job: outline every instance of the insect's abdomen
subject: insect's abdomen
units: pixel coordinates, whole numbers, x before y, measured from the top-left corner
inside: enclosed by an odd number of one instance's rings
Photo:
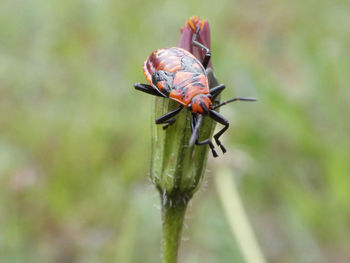
[[[159,49],[153,52],[144,63],[143,70],[147,80],[150,84],[155,86],[159,91],[185,106],[187,106],[191,101],[193,97],[199,94],[209,94],[208,80],[207,79],[205,70],[199,61],[190,53],[182,48],[172,47],[173,48]]]
[[[156,72],[160,70],[172,73],[180,69],[181,67],[181,59],[184,54],[183,53],[178,51],[178,48],[169,48],[167,49],[159,49],[153,52],[144,63],[144,67],[143,70],[146,77],[146,78],[151,85],[152,83],[152,75]]]
[[[203,74],[195,74],[188,72],[179,71],[175,75],[173,83],[174,83],[174,88],[170,91],[169,97],[185,106],[192,102],[191,101],[193,97],[199,94],[209,94],[209,91],[207,77]]]

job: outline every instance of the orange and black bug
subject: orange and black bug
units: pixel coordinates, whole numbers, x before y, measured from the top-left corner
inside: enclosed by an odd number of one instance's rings
[[[205,51],[205,57],[202,63],[190,53],[184,49],[175,47],[164,49],[159,49],[155,51],[148,57],[144,63],[143,70],[149,84],[134,84],[135,89],[157,96],[170,98],[181,105],[177,108],[156,119],[156,124],[164,124],[164,129],[175,122],[175,116],[185,107],[192,111],[192,120],[191,124],[192,130],[192,135],[189,144],[192,148],[193,144],[200,145],[208,144],[212,151],[214,157],[218,156],[210,139],[198,141],[198,131],[202,121],[203,115],[207,116],[225,126],[213,136],[217,144],[225,154],[226,150],[218,138],[229,128],[229,122],[214,110],[230,102],[239,100],[244,101],[255,101],[255,98],[234,98],[216,105],[211,102],[225,89],[225,85],[222,84],[209,89],[209,86],[206,71],[211,55],[210,50],[205,46],[197,41],[198,34],[200,30],[200,26],[198,26],[195,34],[193,35],[192,44],[200,48]]]

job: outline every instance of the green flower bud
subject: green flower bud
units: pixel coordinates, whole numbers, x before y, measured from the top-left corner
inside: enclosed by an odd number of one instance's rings
[[[161,125],[152,124],[152,153],[151,176],[152,181],[160,193],[162,206],[162,220],[163,226],[162,249],[163,263],[176,263],[182,228],[185,213],[188,202],[199,187],[205,171],[209,148],[208,145],[195,145],[190,147],[189,144],[192,133],[191,124],[192,112],[184,108],[176,117],[176,122],[165,130]],[[210,49],[210,34],[209,25],[206,20],[201,20],[197,17],[191,17],[181,30],[182,34],[178,46],[185,49],[193,54],[202,62],[204,57],[203,51],[199,48],[192,45],[192,39],[197,27],[201,27],[198,36],[198,40]],[[154,97],[153,120],[179,107],[179,103],[167,98]],[[202,124],[199,130],[199,141],[207,139],[212,137],[216,123],[209,118],[204,117]],[[210,62],[207,70],[207,74],[209,82],[209,89],[218,85]]]
[[[192,134],[191,127],[191,111],[184,109],[178,115],[174,124],[165,130],[159,125],[153,125],[152,144],[152,154],[151,177],[153,182],[159,191],[161,195],[163,205],[169,204],[171,206],[179,202],[187,203],[198,188],[203,176],[206,165],[209,146],[207,145],[189,147],[189,142]],[[181,35],[178,46],[192,53],[202,62],[204,58],[204,54],[202,50],[192,44],[192,39],[197,27],[201,27],[198,37],[199,41],[210,48],[210,33],[209,24],[207,20],[202,20],[194,16],[185,22],[185,26],[181,28]],[[179,104],[169,99],[160,98],[156,97],[154,102],[153,119],[154,119],[178,107]],[[199,133],[199,140],[203,140],[212,137],[215,126],[215,122],[208,118],[204,118]],[[210,88],[218,85],[216,80],[210,63],[207,71]]]
[[[171,207],[174,202],[182,202],[186,203],[191,198],[198,188],[203,176],[206,166],[209,147],[205,145],[189,147],[189,141],[192,133],[191,128],[191,112],[185,109],[177,115],[176,123],[164,130],[161,125],[153,125],[152,130],[152,154],[151,177],[152,181],[159,191],[162,197],[162,205],[169,203]],[[152,120],[178,107],[179,104],[169,99],[156,97],[155,99]],[[203,140],[212,137],[216,122],[204,117],[200,130],[199,136],[199,140]],[[210,87],[218,86],[218,83],[211,67],[207,71]]]

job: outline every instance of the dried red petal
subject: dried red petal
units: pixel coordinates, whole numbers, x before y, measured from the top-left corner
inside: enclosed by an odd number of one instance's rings
[[[192,45],[192,40],[193,36],[195,33],[198,26],[201,28],[199,32],[197,40],[204,45],[210,49],[210,29],[208,21],[203,19],[202,21],[198,16],[193,16],[188,20],[186,21],[184,26],[181,29],[181,37],[179,41],[178,47],[184,48],[185,49],[190,52],[197,58],[201,61],[204,59],[205,53],[204,51],[197,47]],[[209,67],[212,67],[211,61],[210,60]]]

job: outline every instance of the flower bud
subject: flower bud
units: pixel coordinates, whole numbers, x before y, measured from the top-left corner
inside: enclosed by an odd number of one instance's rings
[[[192,133],[191,128],[191,112],[185,108],[176,116],[176,122],[165,130],[159,125],[152,124],[152,154],[151,175],[152,181],[160,192],[163,206],[173,206],[180,202],[186,204],[197,190],[202,179],[206,166],[207,158],[209,147],[205,145],[189,147],[189,141]],[[181,31],[182,32],[178,47],[183,48],[195,55],[202,62],[205,52],[192,44],[192,38],[198,25],[201,26],[198,37],[199,42],[210,48],[210,34],[209,25],[206,20],[201,20],[197,17],[191,17],[185,24]],[[152,119],[155,119],[178,107],[178,103],[169,99],[157,97],[155,99]],[[208,118],[204,118],[199,134],[199,141],[212,137],[215,126],[215,122]],[[218,85],[216,80],[210,63],[207,71],[210,88]]]

